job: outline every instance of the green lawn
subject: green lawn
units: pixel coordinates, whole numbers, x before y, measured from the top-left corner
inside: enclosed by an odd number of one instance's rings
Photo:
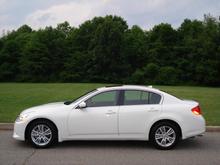
[[[75,98],[87,91],[105,85],[101,84],[65,83],[36,83],[38,84],[30,83],[0,83],[0,122],[14,122],[16,117],[20,112],[26,108],[33,106],[50,102],[53,102],[65,100],[70,100]],[[207,122],[207,125],[220,125],[220,88],[199,87],[177,86],[155,86],[160,89],[176,96],[180,98],[191,99],[199,101],[205,118]]]

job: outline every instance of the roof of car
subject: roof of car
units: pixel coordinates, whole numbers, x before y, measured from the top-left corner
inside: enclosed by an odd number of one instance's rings
[[[107,86],[98,88],[97,90],[106,90],[121,89],[131,89],[135,90],[133,89],[140,90],[147,90],[154,91],[158,91],[160,90],[152,87],[153,86],[148,86],[134,85],[110,85],[112,86]]]

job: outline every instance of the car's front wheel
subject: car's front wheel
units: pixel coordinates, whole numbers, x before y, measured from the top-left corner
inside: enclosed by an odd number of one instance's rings
[[[180,134],[178,128],[174,124],[167,122],[163,122],[156,124],[152,129],[150,135],[150,140],[156,148],[166,150],[173,148],[177,143],[179,140]]]
[[[33,123],[32,123],[29,128],[28,131],[28,140],[34,147],[39,148],[45,148],[50,146],[56,142],[57,140],[57,132],[55,126],[51,123],[47,121],[37,121]]]

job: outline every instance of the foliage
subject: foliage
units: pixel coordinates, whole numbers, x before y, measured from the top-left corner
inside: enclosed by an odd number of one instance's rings
[[[185,19],[179,28],[175,29],[169,24],[163,23],[156,25],[150,30],[146,31],[136,25],[129,28],[125,20],[121,17],[108,15],[104,17],[96,17],[81,24],[78,28],[70,26],[68,22],[58,24],[56,28],[48,27],[36,31],[27,25],[24,25],[17,29],[0,38],[0,81],[5,82],[94,82],[122,83],[153,84],[161,84],[174,85],[178,84],[220,86],[220,22],[210,15],[205,15],[203,21]]]

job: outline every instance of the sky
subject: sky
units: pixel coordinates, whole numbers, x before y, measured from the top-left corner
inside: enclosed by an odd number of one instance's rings
[[[46,26],[51,26],[56,27],[57,24],[67,21],[73,26],[78,26],[86,20],[91,19],[96,16],[115,15],[121,16],[126,20],[129,26],[138,25],[144,29],[149,29],[160,23],[170,23],[175,28],[179,27],[185,18],[203,20],[203,15],[209,13],[214,16],[220,16],[220,0],[0,0],[0,33],[2,33],[4,28],[5,31],[19,28],[21,25],[26,24],[30,26],[34,29],[44,28]]]

